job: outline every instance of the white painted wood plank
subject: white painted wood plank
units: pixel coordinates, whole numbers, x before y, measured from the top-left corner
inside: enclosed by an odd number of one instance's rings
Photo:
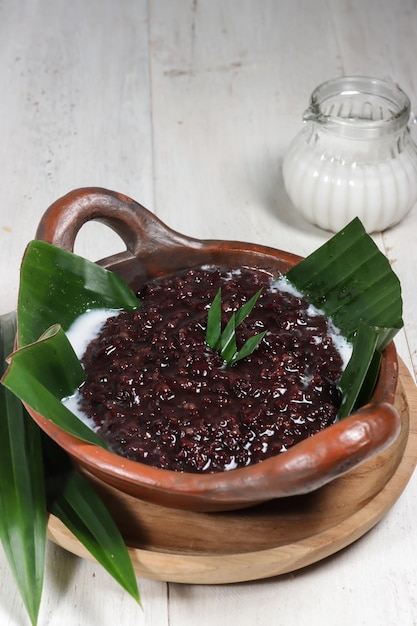
[[[291,138],[301,127],[301,116],[313,87],[328,75],[338,73],[337,49],[325,3],[255,1],[235,2],[152,2],[151,18],[152,80],[155,150],[156,210],[174,227],[197,237],[231,238],[263,243],[286,249],[299,249],[302,254],[309,252],[328,236],[294,213],[283,189],[281,174],[282,155]],[[328,34],[317,47],[317,32],[323,30]]]
[[[168,607],[167,584],[143,579],[138,580],[143,609],[98,565],[81,559],[50,543],[47,552],[47,563],[45,585],[39,618],[39,625],[58,626],[112,626],[116,624],[142,626],[168,626]],[[3,552],[0,547],[0,572],[2,583],[0,590],[0,623],[4,626],[21,626],[28,622],[21,600],[4,560]]]
[[[147,2],[102,0],[63,2],[28,2],[16,0],[0,4],[0,83],[2,87],[0,161],[2,176],[2,209],[0,225],[0,246],[2,298],[0,304],[2,312],[14,307],[18,281],[18,268],[25,245],[34,235],[39,219],[50,203],[73,188],[95,185],[116,189],[151,205],[153,196],[148,48]],[[123,247],[110,230],[99,229],[99,236],[81,237],[77,251],[96,259]],[[89,228],[87,234],[97,232]]]
[[[415,61],[417,49],[417,8],[413,0],[396,0],[395,5],[389,0],[375,0],[371,2],[362,2],[358,0],[340,0],[330,5],[342,62],[343,73],[374,76],[398,82],[408,94],[414,98],[417,94],[417,86],[415,76]]]

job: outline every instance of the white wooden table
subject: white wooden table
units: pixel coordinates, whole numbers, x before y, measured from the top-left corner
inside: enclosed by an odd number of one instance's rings
[[[26,244],[33,237],[40,217],[51,202],[75,187],[98,185],[123,192],[147,206],[172,227],[191,236],[236,239],[257,242],[306,255],[330,236],[307,223],[292,208],[283,187],[281,167],[284,150],[298,129],[312,89],[322,81],[343,74],[365,74],[398,81],[417,108],[417,7],[409,0],[183,0],[0,0],[0,195],[0,314],[16,307],[19,264]],[[38,626],[131,626],[202,626],[238,624],[245,626],[324,626],[417,625],[417,474],[382,522],[354,545],[315,566],[271,580],[236,585],[194,586],[139,580],[144,608],[142,612],[99,566],[81,560],[53,545],[48,545],[46,581]],[[389,258],[403,285],[405,329],[395,342],[401,356],[413,372],[417,372],[417,213],[415,209],[400,225],[374,238]],[[0,625],[12,626],[29,624],[3,554],[0,549]],[[76,251],[95,260],[121,248],[121,242],[106,228],[88,224],[79,235]]]

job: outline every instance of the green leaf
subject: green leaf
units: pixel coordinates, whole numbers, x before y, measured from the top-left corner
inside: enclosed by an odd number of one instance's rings
[[[62,450],[53,442],[45,436],[44,441],[45,464],[47,469],[46,480],[48,491],[48,509],[62,521],[65,525],[90,552],[93,556],[120,585],[140,604],[140,597],[137,580],[129,554],[123,539],[113,519],[100,498],[89,483],[75,470],[66,455],[62,456]]]
[[[346,338],[353,343],[353,351],[351,359],[340,382],[340,387],[343,393],[343,399],[338,418],[346,416],[358,405],[359,399],[362,404],[368,401],[373,391],[377,375],[380,354],[403,326],[401,288],[399,280],[393,271],[388,260],[365,230],[359,219],[355,219],[318,249],[287,272],[286,277],[309,301],[330,317]]]
[[[32,624],[36,624],[38,616],[42,593],[45,563],[46,528],[47,524],[42,457],[39,429],[24,409],[19,399],[4,387],[0,385],[0,453],[1,461],[0,484],[0,536],[9,565]],[[0,317],[1,373],[4,371],[7,355],[12,351],[16,333],[15,314],[7,314]]]
[[[286,277],[297,289],[307,296],[308,300],[323,311],[327,316],[331,317],[344,336],[351,340],[361,322],[379,328],[377,347],[381,352],[403,325],[402,312],[401,286],[387,259],[364,229],[359,219],[355,219],[322,246],[287,272]]]
[[[18,456],[9,461],[6,446],[9,440],[5,431],[5,420],[0,419],[0,451],[2,455],[0,478],[0,533],[7,556],[33,624],[36,623],[42,591],[47,520],[41,440],[39,428],[23,408],[22,403],[7,387],[0,386],[0,401],[4,394],[13,405],[9,427],[15,438],[13,449]],[[99,497],[88,482],[75,471],[66,453],[42,434],[45,457],[45,471],[49,510],[59,518],[124,589],[140,603],[137,581],[127,549],[115,523]],[[61,404],[60,397],[73,389],[84,376],[81,366],[65,334],[58,325],[45,332],[39,341],[21,349],[14,353],[4,382],[21,395],[23,400],[76,436],[100,445],[104,445],[100,438]],[[35,480],[39,495],[35,512],[31,506],[30,481]],[[3,351],[3,358],[12,350],[15,333],[15,325],[9,343]],[[21,439],[27,439],[27,447],[23,447]]]
[[[363,406],[368,402],[377,382],[379,374],[381,362],[382,355],[380,351],[376,349],[373,356],[368,368],[364,381],[356,399],[353,409],[353,411]]]
[[[262,291],[262,287],[254,296],[238,309],[236,313],[236,320],[235,327],[241,324],[244,319],[250,314],[258,299]]]
[[[102,308],[109,308],[131,310],[139,307],[140,303],[135,294],[119,276],[88,260],[44,242],[35,240],[29,243],[24,255],[21,267],[18,306],[18,335],[19,347],[36,341],[50,326],[59,323],[66,332],[77,317],[89,309]]]
[[[221,290],[220,287],[209,309],[207,318],[206,341],[207,345],[215,351],[219,349],[219,345],[221,333],[221,317],[222,313],[221,306]]]
[[[266,331],[262,332],[249,338],[242,347],[233,358],[233,364],[240,360],[250,355],[257,347],[262,340],[266,333]]]
[[[11,355],[9,367],[2,382],[29,406],[70,433],[86,441],[105,447],[104,442],[61,403],[61,398],[72,395],[84,378],[84,372],[65,334],[77,317],[91,309],[101,308],[133,310],[141,305],[134,293],[122,279],[115,274],[86,259],[42,241],[32,241],[26,249],[21,268],[18,308],[18,339],[20,349]]]
[[[378,340],[378,329],[360,323],[355,337],[353,343],[352,355],[346,368],[342,375],[339,385],[343,395],[342,403],[338,412],[338,420],[350,414],[356,405],[364,383],[370,371],[372,361],[379,369],[380,353],[376,352],[376,348]],[[372,393],[376,380],[375,376],[369,379],[367,387]],[[363,403],[367,402],[368,398],[367,394]],[[374,357],[378,354],[378,358]]]
[[[234,312],[230,318],[226,325],[226,326],[221,335],[220,342],[220,353],[223,360],[229,363],[231,362],[237,350],[236,339],[236,317]]]
[[[72,395],[77,387],[84,381],[85,377],[84,371],[66,335],[59,325],[54,325],[43,334],[38,341],[23,347],[12,354],[9,358],[10,364],[2,380],[3,384],[30,407],[68,432],[79,438],[102,447],[107,447],[100,437],[77,417],[61,402],[62,398]]]
[[[249,300],[236,311],[232,314],[222,332],[222,317],[221,289],[219,289],[209,309],[208,314],[206,336],[206,342],[208,346],[219,353],[225,363],[231,365],[252,353],[262,339],[265,333],[260,333],[246,341],[239,351],[237,350],[236,329],[251,312],[257,301],[263,289],[261,289]]]

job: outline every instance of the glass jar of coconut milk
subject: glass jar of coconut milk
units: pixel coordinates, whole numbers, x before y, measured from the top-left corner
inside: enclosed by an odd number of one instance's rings
[[[400,221],[410,210],[417,201],[417,148],[411,137],[409,128],[410,114],[410,99],[396,84],[378,79],[365,77],[341,77],[324,83],[317,87],[311,95],[310,105],[303,117],[304,127],[291,143],[283,161],[283,177],[286,190],[295,207],[311,222],[324,229],[337,232],[356,216],[360,218],[367,232],[381,231]]]

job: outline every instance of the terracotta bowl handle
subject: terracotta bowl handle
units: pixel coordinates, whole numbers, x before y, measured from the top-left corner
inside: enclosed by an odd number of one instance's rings
[[[98,221],[107,225],[118,234],[126,245],[127,252],[116,255],[112,258],[131,257],[141,258],[148,255],[157,247],[160,251],[171,248],[186,247],[195,247],[197,241],[178,233],[168,227],[143,206],[123,194],[97,187],[89,187],[74,190],[54,202],[44,214],[37,229],[36,238],[47,242],[69,251],[73,251],[76,237],[82,226],[89,221]]]

